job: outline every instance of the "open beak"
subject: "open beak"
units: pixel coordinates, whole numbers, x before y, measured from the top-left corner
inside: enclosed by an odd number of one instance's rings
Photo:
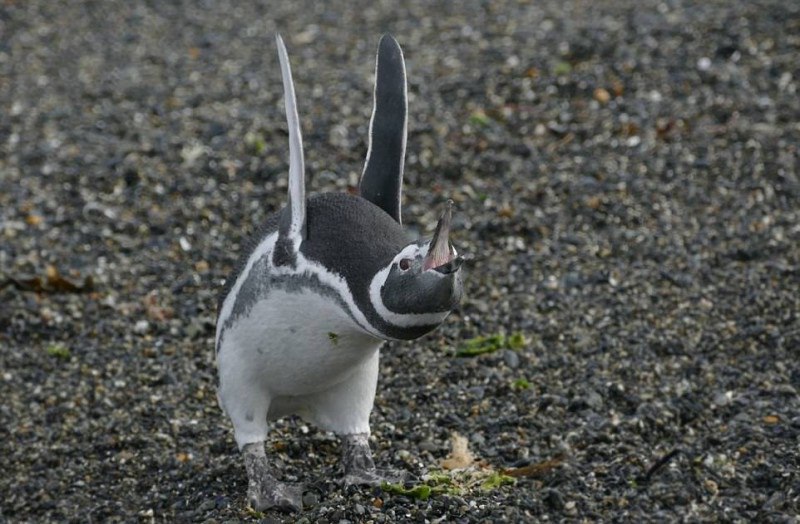
[[[455,251],[449,241],[449,237],[452,215],[452,210],[453,200],[448,200],[438,222],[426,256],[423,262],[423,270],[435,270],[441,273],[446,274],[452,273],[456,271],[460,268],[464,261],[463,257],[455,255]]]

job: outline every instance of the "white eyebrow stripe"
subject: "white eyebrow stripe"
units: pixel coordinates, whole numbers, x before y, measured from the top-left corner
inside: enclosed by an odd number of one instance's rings
[[[407,313],[403,314],[390,311],[384,304],[381,295],[381,289],[392,267],[392,263],[390,265],[378,272],[370,283],[369,292],[370,301],[378,314],[382,319],[388,323],[398,327],[402,327],[421,326],[439,324],[448,316],[450,312],[418,313]],[[416,250],[423,258],[427,253],[428,246],[423,246],[419,247],[413,244],[403,249],[395,258],[395,260],[403,258],[411,257]]]

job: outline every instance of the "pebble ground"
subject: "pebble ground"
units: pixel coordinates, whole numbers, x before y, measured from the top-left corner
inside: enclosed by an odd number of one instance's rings
[[[6,0],[0,7],[0,274],[0,516],[0,522],[442,522],[649,521],[796,522],[800,507],[800,151],[800,3],[783,1],[644,1],[343,2],[57,2]],[[299,515],[251,512],[244,501],[246,477],[227,422],[216,405],[213,348],[216,295],[245,238],[286,198],[287,141],[273,33],[283,33],[292,59],[304,134],[310,192],[353,190],[365,155],[376,45],[382,32],[393,32],[404,47],[408,67],[410,114],[403,215],[412,232],[431,234],[439,204],[452,197],[457,205],[454,242],[471,256],[463,305],[439,331],[414,342],[385,345],[372,441],[380,464],[420,474],[439,468],[453,431],[465,436],[473,453],[495,470],[556,461],[512,486],[421,500],[370,490],[343,491],[337,482],[337,439],[291,418],[275,425],[269,447],[285,479],[306,483],[306,509]],[[522,332],[525,347],[469,358],[454,355],[470,337]],[[90,293],[68,293],[64,281],[79,284],[92,277]],[[42,292],[25,279],[49,274]]]

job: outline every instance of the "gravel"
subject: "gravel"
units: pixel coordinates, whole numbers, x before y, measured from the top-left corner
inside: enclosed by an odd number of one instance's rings
[[[0,10],[0,278],[0,489],[0,521],[392,522],[647,521],[796,521],[800,508],[800,177],[800,4],[793,2],[568,1],[451,3],[246,2],[140,3],[111,0],[102,3],[7,1]],[[418,500],[368,489],[343,489],[337,482],[338,441],[294,418],[276,423],[268,445],[285,479],[305,483],[307,508],[301,515],[255,514],[245,504],[246,477],[229,426],[216,404],[213,346],[216,295],[245,238],[285,199],[287,144],[273,33],[278,28],[287,39],[299,95],[310,191],[351,191],[361,171],[371,104],[374,51],[381,32],[392,31],[405,48],[411,109],[403,213],[411,231],[430,235],[438,205],[448,197],[456,200],[455,243],[471,256],[463,305],[440,330],[415,342],[386,344],[372,426],[377,462],[419,475],[438,468],[454,432],[467,436],[472,453],[495,469],[535,466],[514,485]],[[469,337],[524,333],[525,347],[465,359],[453,355]],[[29,277],[55,274],[77,284],[91,277],[89,293],[35,288]]]

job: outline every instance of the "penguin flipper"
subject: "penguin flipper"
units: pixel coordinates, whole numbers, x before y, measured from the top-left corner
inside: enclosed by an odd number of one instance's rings
[[[400,205],[407,133],[407,90],[405,64],[401,48],[395,39],[386,33],[380,40],[376,63],[376,80],[374,94],[374,107],[370,124],[369,145],[364,168],[359,186],[361,196],[383,209],[399,223],[401,223],[401,212]]]
[[[288,186],[289,202],[285,212],[279,223],[279,237],[278,244],[282,244],[287,251],[286,255],[291,255],[299,249],[301,243],[306,237],[306,207],[303,145],[291,70],[285,45],[280,35],[276,33],[276,42],[278,50],[284,92],[285,108],[289,138],[290,159],[289,166],[289,182]]]

